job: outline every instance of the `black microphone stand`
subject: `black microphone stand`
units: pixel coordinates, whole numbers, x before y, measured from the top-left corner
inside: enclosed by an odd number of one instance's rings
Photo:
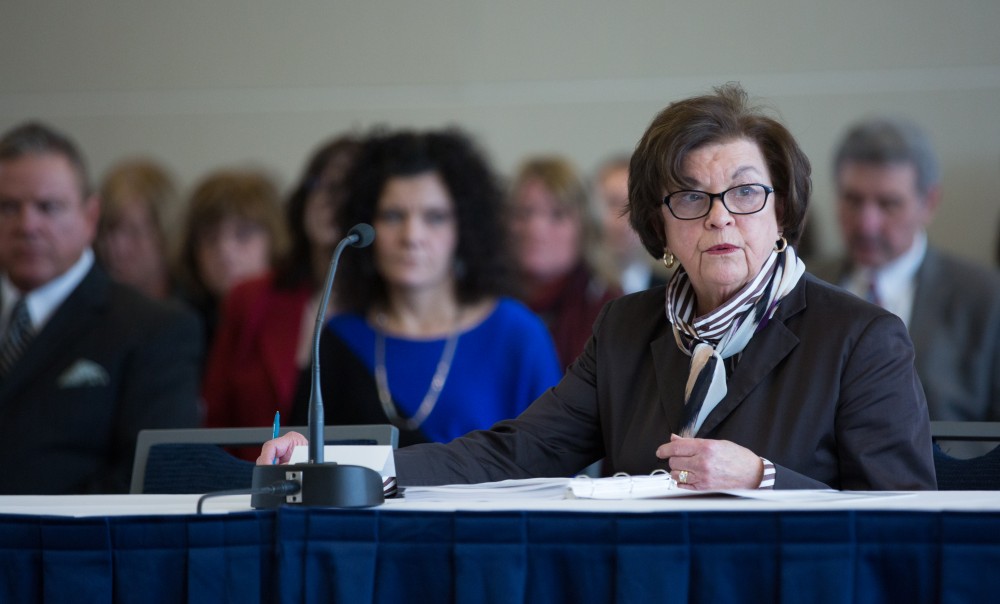
[[[370,507],[384,503],[383,483],[379,473],[366,467],[324,462],[324,415],[320,376],[320,338],[324,325],[334,277],[340,256],[347,246],[366,247],[374,240],[374,231],[371,226],[363,223],[353,226],[345,237],[335,248],[323,288],[323,295],[318,308],[313,337],[308,427],[309,449],[308,462],[289,465],[258,465],[254,467],[252,485],[253,489],[264,489],[270,485],[284,481],[295,481],[302,487],[290,495],[266,494],[253,494],[250,505],[258,509],[279,507],[282,503],[334,507]]]

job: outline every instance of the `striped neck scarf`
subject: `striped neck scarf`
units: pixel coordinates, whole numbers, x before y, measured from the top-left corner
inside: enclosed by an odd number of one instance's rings
[[[692,359],[685,391],[685,412],[680,435],[689,437],[695,435],[708,415],[727,393],[727,377],[723,360],[741,353],[754,334],[762,329],[775,311],[779,301],[795,287],[805,270],[805,265],[796,255],[791,245],[780,252],[773,251],[757,275],[738,292],[733,298],[704,316],[694,317],[697,301],[690,279],[683,267],[676,271],[668,285],[666,293],[666,315],[671,324],[678,347]]]

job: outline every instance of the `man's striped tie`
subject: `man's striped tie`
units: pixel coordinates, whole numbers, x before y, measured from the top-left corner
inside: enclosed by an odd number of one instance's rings
[[[7,329],[0,343],[0,379],[6,378],[9,371],[19,358],[27,347],[34,333],[27,307],[24,297],[21,297],[14,306]]]

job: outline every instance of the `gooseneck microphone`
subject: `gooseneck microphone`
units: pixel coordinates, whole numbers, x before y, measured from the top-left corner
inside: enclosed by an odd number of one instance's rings
[[[253,494],[250,504],[256,508],[272,508],[285,503],[341,507],[367,507],[380,504],[384,501],[382,478],[376,471],[364,467],[324,462],[324,413],[320,374],[320,341],[337,266],[342,252],[349,246],[362,248],[371,244],[375,236],[374,230],[369,224],[359,223],[351,228],[334,250],[324,284],[315,322],[312,344],[311,381],[308,422],[309,442],[308,463],[290,465],[254,466],[252,487],[262,489],[279,481],[294,481],[301,485],[299,492],[288,494]]]
[[[308,419],[309,433],[309,463],[324,464],[324,445],[323,432],[325,421],[320,375],[320,339],[326,317],[326,310],[332,290],[333,281],[340,256],[345,248],[349,246],[361,248],[366,247],[372,243],[375,235],[373,227],[365,223],[359,223],[350,229],[346,237],[339,242],[333,254],[323,287],[323,295],[317,311],[312,344],[311,375],[311,384]]]

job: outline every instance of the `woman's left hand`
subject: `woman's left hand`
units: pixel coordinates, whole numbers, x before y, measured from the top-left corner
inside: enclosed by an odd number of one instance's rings
[[[730,441],[694,438],[685,438],[672,434],[669,442],[662,445],[656,450],[656,456],[661,459],[669,459],[671,474],[681,488],[697,490],[754,489],[759,487],[763,474],[763,463],[759,456],[748,449]]]

